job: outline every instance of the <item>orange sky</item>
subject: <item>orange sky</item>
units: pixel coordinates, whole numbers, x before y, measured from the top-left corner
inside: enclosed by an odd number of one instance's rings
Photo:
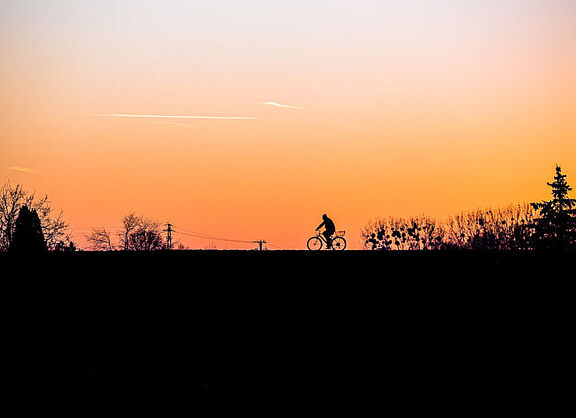
[[[296,1],[286,2],[178,1],[9,1],[4,1],[0,27],[0,183],[8,180],[48,194],[74,229],[79,241],[86,226],[117,226],[122,215],[131,211],[205,234],[243,240],[266,238],[275,248],[302,248],[325,212],[331,216],[339,229],[346,229],[349,246],[360,248],[360,229],[373,217],[427,214],[442,217],[469,209],[545,199],[556,162],[562,165],[570,183],[576,186],[576,5],[568,0],[459,1]],[[210,119],[133,118],[105,116],[111,114],[253,117],[247,120]],[[246,248],[237,244],[180,237],[188,247]],[[264,102],[287,104],[297,108],[273,106]]]

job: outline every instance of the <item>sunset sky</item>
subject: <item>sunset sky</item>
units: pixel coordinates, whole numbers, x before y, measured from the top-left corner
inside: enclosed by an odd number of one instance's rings
[[[89,226],[119,226],[121,215],[132,212],[204,234],[243,240],[266,239],[276,248],[303,248],[325,212],[345,231],[350,247],[360,249],[360,229],[374,217],[419,215],[448,216],[465,210],[547,199],[555,164],[561,164],[569,182],[576,187],[576,1],[572,0],[153,0],[0,0],[0,185],[8,180],[49,195],[55,206],[61,208],[79,242]],[[176,236],[189,247],[250,248],[246,245]]]

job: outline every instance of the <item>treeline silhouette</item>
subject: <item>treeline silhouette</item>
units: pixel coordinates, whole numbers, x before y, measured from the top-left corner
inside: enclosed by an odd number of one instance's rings
[[[112,251],[116,250],[133,251],[152,251],[168,249],[167,244],[162,235],[162,224],[155,220],[137,215],[133,212],[122,217],[122,227],[114,234],[104,227],[95,228],[86,236],[91,249],[97,251]],[[174,243],[178,246],[181,248],[180,243]]]
[[[445,250],[456,249],[479,250],[567,250],[576,248],[576,199],[569,198],[568,193],[572,190],[566,181],[566,175],[562,174],[561,167],[556,165],[556,174],[552,183],[546,183],[552,188],[552,199],[548,201],[514,205],[496,209],[480,209],[467,212],[451,217],[444,221],[425,216],[404,218],[400,217],[389,217],[372,221],[362,231],[365,249],[374,250]]]
[[[459,214],[444,221],[425,216],[404,218],[400,217],[389,217],[371,222],[362,232],[366,249],[379,250],[437,250],[458,249],[481,250],[498,250],[529,249],[530,230],[527,226],[533,224],[537,212],[528,204],[522,204],[496,209],[480,209]]]
[[[372,250],[566,250],[576,248],[576,200],[569,197],[571,189],[560,166],[556,166],[556,172],[553,182],[547,184],[551,187],[552,199],[548,201],[512,205],[497,209],[480,209],[467,212],[442,220],[426,216],[412,217],[387,217],[370,222],[361,232],[365,249]],[[62,210],[55,212],[48,197],[25,191],[21,185],[13,185],[9,181],[0,188],[0,251],[28,252],[49,251],[76,251],[68,223],[64,222]],[[90,249],[96,251],[152,251],[168,249],[168,245],[163,235],[162,222],[130,213],[121,218],[122,227],[112,232],[104,227],[92,228],[86,236]],[[173,241],[170,248],[184,249],[183,244]]]
[[[34,192],[25,191],[21,185],[12,185],[9,181],[0,188],[0,251],[42,251],[47,250],[56,251],[67,250],[74,251],[76,247],[69,232],[69,225],[64,221],[62,210],[55,212],[47,195],[39,196]]]

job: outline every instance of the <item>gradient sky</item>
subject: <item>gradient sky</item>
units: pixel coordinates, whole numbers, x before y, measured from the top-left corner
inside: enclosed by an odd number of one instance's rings
[[[562,164],[571,184],[576,186],[576,2],[572,0],[404,0],[393,1],[295,0],[193,0],[0,0],[0,184],[8,180],[49,195],[79,236],[89,226],[117,226],[122,215],[132,211],[202,233],[236,239],[266,239],[276,248],[302,248],[325,212],[335,220],[353,248],[360,248],[360,229],[373,217],[429,214],[441,218],[467,209],[546,199],[555,164]],[[205,116],[209,119],[126,117],[112,115]],[[181,237],[186,246],[204,248],[210,241]],[[213,241],[220,248],[244,246]],[[241,117],[250,119],[217,119],[213,117]]]

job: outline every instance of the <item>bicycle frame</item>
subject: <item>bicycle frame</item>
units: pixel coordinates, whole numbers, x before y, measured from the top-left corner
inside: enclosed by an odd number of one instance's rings
[[[325,237],[320,231],[316,231],[316,235],[324,244],[328,245],[328,243]],[[331,238],[335,235],[333,234]]]
[[[320,231],[316,231],[316,236],[320,237],[325,243],[326,241],[324,234]],[[336,239],[334,238],[338,237],[342,235],[338,235],[338,230],[331,235],[331,239]]]
[[[320,231],[316,231],[316,235],[328,248],[328,243],[324,235]],[[335,232],[330,237],[332,241],[336,238],[340,236]]]
[[[331,235],[330,239],[331,239],[330,247],[326,238],[322,232],[318,231],[316,231],[316,235],[309,239],[315,238],[319,239],[324,247],[324,245],[325,245],[327,249],[334,249],[332,246],[334,242],[334,240],[338,239],[342,239],[344,242],[344,247],[346,246],[346,242],[344,238],[343,237],[345,231],[338,231]]]

